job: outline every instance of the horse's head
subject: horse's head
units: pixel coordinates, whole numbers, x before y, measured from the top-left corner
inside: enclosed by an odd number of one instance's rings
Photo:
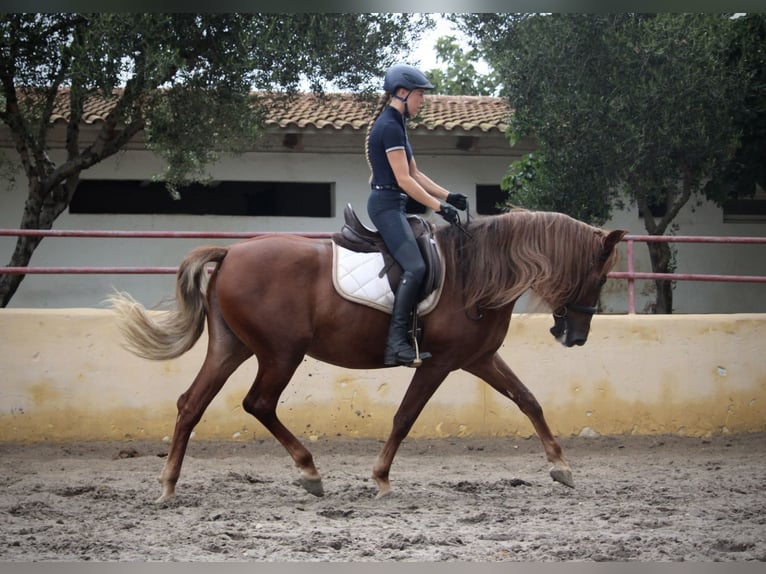
[[[587,340],[592,317],[597,311],[597,306],[601,290],[607,279],[607,274],[615,264],[616,258],[615,247],[627,232],[623,230],[616,230],[606,233],[603,237],[603,245],[600,253],[581,281],[576,300],[565,303],[553,311],[554,325],[549,331],[559,342],[568,347],[584,345]]]

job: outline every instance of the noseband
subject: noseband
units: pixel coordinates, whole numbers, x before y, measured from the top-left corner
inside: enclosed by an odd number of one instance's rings
[[[559,318],[565,318],[570,310],[575,312],[592,315],[596,314],[598,310],[596,306],[585,306],[573,304],[565,304],[553,312],[554,317]]]

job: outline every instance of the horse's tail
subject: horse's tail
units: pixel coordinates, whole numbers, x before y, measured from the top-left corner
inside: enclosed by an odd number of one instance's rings
[[[165,360],[175,358],[190,350],[203,333],[206,314],[206,302],[205,291],[208,279],[207,265],[212,262],[220,263],[228,252],[227,248],[222,246],[204,246],[191,251],[184,259],[178,269],[176,283],[175,309],[150,313],[146,308],[127,293],[119,292],[109,297],[108,301],[118,316],[118,325],[125,339],[125,347],[134,354],[147,359],[156,360]]]

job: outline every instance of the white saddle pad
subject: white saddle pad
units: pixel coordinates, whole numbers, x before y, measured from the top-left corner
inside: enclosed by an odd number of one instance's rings
[[[333,242],[333,284],[340,295],[346,299],[358,303],[386,312],[390,314],[393,308],[394,294],[385,275],[379,276],[385,265],[382,253],[358,253],[340,246]],[[442,265],[442,277],[438,288],[418,305],[418,313],[422,316],[432,311],[438,302],[444,280],[444,270]]]

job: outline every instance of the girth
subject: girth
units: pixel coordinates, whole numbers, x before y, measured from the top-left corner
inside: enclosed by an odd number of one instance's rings
[[[401,267],[390,254],[379,232],[369,228],[360,221],[351,204],[347,204],[344,210],[344,217],[345,223],[340,232],[333,233],[332,239],[337,245],[356,252],[379,252],[383,255],[384,265],[379,274],[380,277],[387,276],[392,291],[396,291],[402,271]],[[442,265],[434,236],[434,226],[422,217],[417,215],[408,215],[407,220],[413,231],[417,243],[426,265],[426,274],[419,293],[420,302],[440,286],[442,274]]]

